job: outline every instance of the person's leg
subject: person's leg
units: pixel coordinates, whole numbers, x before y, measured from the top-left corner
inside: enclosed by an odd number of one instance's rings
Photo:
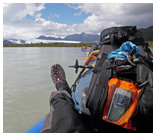
[[[84,126],[83,126],[81,117],[76,109],[75,109],[73,101],[71,97],[70,90],[70,89],[66,81],[65,74],[65,73],[61,66],[57,64],[55,65],[53,65],[51,69],[51,75],[53,82],[54,82],[57,89],[57,91],[52,92],[50,99],[50,112],[46,115],[45,120],[43,126],[41,130],[41,133],[85,133],[85,131]]]

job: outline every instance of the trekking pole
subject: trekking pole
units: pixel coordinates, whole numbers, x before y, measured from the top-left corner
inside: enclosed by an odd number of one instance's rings
[[[76,58],[76,62],[74,66],[67,66],[70,67],[75,68],[75,72],[77,73],[78,72],[78,68],[82,68],[86,69],[87,68],[91,69],[95,67],[91,66],[83,65],[79,65],[78,60]]]

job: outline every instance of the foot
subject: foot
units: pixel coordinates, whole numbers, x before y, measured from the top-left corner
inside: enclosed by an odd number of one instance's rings
[[[66,80],[65,72],[61,65],[57,64],[54,64],[51,68],[51,77],[55,85],[57,90],[65,90],[69,92],[70,92],[70,88],[67,83]]]

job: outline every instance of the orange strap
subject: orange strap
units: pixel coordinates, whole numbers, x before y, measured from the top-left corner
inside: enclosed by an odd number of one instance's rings
[[[100,50],[96,50],[92,52],[91,52],[89,56],[88,57],[88,58],[84,64],[84,65],[88,62],[91,57],[93,59],[91,60],[96,60],[97,59],[96,56],[93,55],[94,53],[98,53],[99,51]],[[86,68],[82,74],[86,73],[85,72],[89,70],[89,68],[87,68],[87,70]],[[94,66],[95,66],[96,63],[95,63],[93,64],[91,65]]]
[[[91,57],[95,59],[92,60],[95,60],[97,58],[92,54],[97,53],[100,51],[98,50],[94,50],[96,51],[91,52],[89,56],[88,57],[88,58],[84,64],[86,64],[89,60]]]

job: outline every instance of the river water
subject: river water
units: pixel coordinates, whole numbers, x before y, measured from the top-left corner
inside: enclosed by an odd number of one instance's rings
[[[16,47],[18,48],[3,48],[3,127],[4,133],[23,133],[33,126],[45,116],[49,111],[49,97],[52,90],[56,90],[50,76],[50,68],[52,64],[58,63],[62,65],[65,70],[68,83],[72,85],[77,76],[74,69],[67,66],[74,65],[76,59],[79,59],[79,64],[83,64],[87,58],[88,53],[81,53],[80,50],[82,48],[73,48],[39,47],[35,48],[35,47],[30,48],[26,47],[27,48]]]
[[[50,75],[50,68],[52,64],[58,63],[62,65],[65,70],[66,74],[67,80],[70,86],[72,85],[77,76],[74,69],[67,66],[74,65],[76,59],[79,59],[79,64],[83,64],[87,58],[88,53],[81,53],[79,48],[49,47],[28,47],[22,48],[18,47],[16,48],[3,48],[3,127],[4,133],[23,133],[33,126],[45,116],[49,111],[49,98],[51,91],[55,90],[54,84],[51,80]]]

